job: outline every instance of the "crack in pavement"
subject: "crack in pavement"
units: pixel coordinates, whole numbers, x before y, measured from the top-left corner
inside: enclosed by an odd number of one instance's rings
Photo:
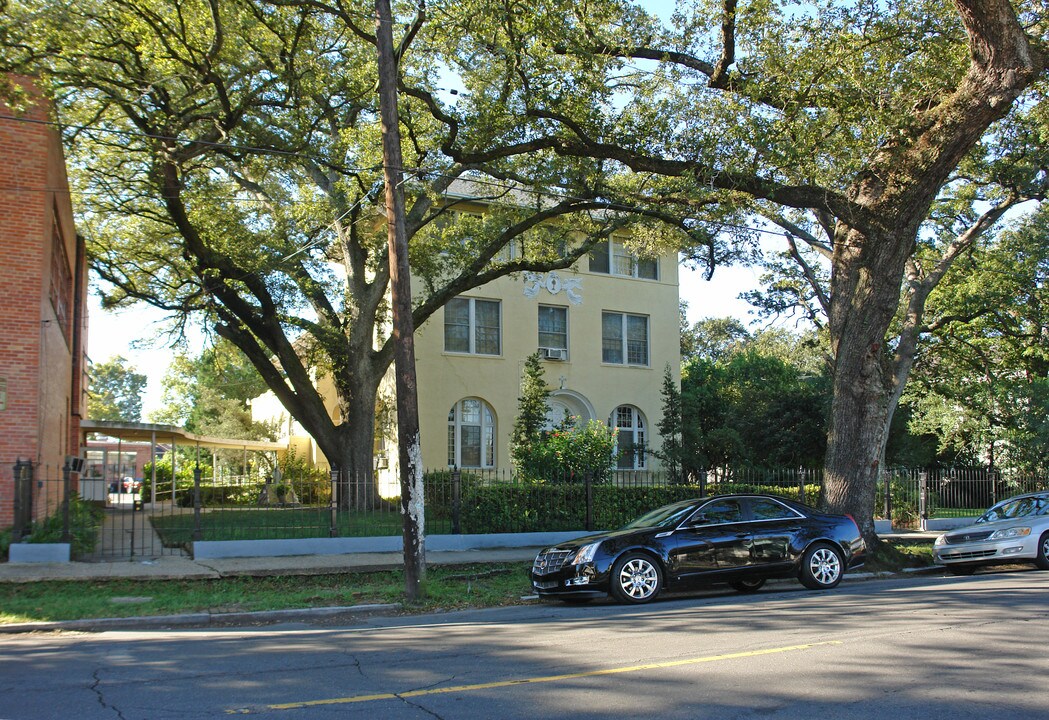
[[[439,720],[444,720],[442,716],[418,703],[413,702],[400,693],[394,692],[390,694],[409,706],[418,709]],[[450,676],[452,677],[437,681],[429,685],[415,688],[408,693],[415,692],[422,690],[429,690],[453,682],[457,676]]]
[[[418,703],[412,702],[406,698],[396,693],[392,694],[407,705],[422,711],[435,718],[438,720],[444,720],[443,717]]]
[[[101,689],[102,681],[100,675],[102,669],[95,669],[92,675],[94,681],[89,689],[95,694],[99,704],[104,709],[113,711],[120,720],[126,720],[120,709],[113,705],[108,704],[105,699],[104,694]]]

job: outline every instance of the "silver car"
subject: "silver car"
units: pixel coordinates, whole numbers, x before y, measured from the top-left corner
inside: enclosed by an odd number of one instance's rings
[[[935,561],[946,566],[954,575],[970,575],[977,567],[996,564],[1031,562],[1041,569],[1049,571],[1049,492],[1039,492],[1013,497],[998,503],[984,513],[973,525],[949,531],[936,539],[934,547]]]

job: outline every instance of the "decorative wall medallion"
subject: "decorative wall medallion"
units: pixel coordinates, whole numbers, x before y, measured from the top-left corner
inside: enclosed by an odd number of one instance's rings
[[[571,278],[563,279],[555,272],[543,273],[525,272],[524,277],[524,296],[535,299],[543,288],[552,295],[556,295],[563,291],[571,304],[578,305],[583,302],[581,291],[582,280],[578,278]]]

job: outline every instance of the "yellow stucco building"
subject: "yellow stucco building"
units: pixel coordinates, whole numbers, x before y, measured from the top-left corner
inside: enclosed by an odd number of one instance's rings
[[[584,421],[594,419],[618,428],[619,446],[659,449],[661,441],[655,428],[661,417],[663,370],[669,365],[676,383],[679,379],[679,317],[677,256],[671,252],[657,259],[640,259],[631,254],[621,240],[613,237],[568,269],[539,274],[527,273],[504,277],[456,297],[416,330],[417,381],[423,464],[427,470],[455,467],[511,471],[510,436],[517,409],[526,357],[539,350],[550,390],[551,419],[561,420],[566,412]],[[314,443],[269,395],[253,402],[255,418],[285,416],[285,436],[298,455],[321,467],[328,464]],[[396,429],[377,427],[376,467],[381,486],[397,487]],[[652,470],[659,464],[648,451],[625,452],[619,455],[619,469]],[[334,413],[334,394],[329,379],[322,378],[317,385]],[[393,394],[392,368],[384,384],[387,397]]]
[[[660,390],[665,366],[669,364],[677,380],[679,349],[677,262],[673,256],[638,263],[617,241],[610,241],[607,248],[567,270],[502,278],[454,299],[416,332],[418,388],[424,465],[429,468],[452,466],[467,468],[510,468],[510,432],[516,415],[525,358],[538,350],[544,362],[553,420],[563,417],[565,411],[583,420],[595,419],[619,428],[620,444],[659,448],[655,427],[662,413]],[[620,455],[621,469],[651,469],[654,458],[640,452]]]

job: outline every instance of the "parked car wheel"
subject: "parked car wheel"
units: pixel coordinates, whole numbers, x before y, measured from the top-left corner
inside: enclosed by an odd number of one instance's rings
[[[1043,533],[1039,540],[1038,552],[1035,561],[1036,566],[1040,569],[1045,570],[1049,570],[1049,530],[1048,532]]]
[[[808,549],[803,556],[799,577],[800,582],[806,587],[813,590],[830,589],[838,585],[842,578],[844,571],[844,565],[841,551],[828,544],[817,544]]]
[[[968,576],[973,575],[977,567],[973,565],[955,565],[946,567],[950,573],[957,576]]]
[[[737,591],[743,593],[750,593],[757,592],[766,582],[765,578],[756,578],[730,582],[730,586]]]
[[[628,553],[617,560],[613,567],[611,575],[611,587],[612,595],[621,602],[636,604],[648,602],[655,598],[662,587],[662,573],[658,563],[649,556],[642,553]]]

